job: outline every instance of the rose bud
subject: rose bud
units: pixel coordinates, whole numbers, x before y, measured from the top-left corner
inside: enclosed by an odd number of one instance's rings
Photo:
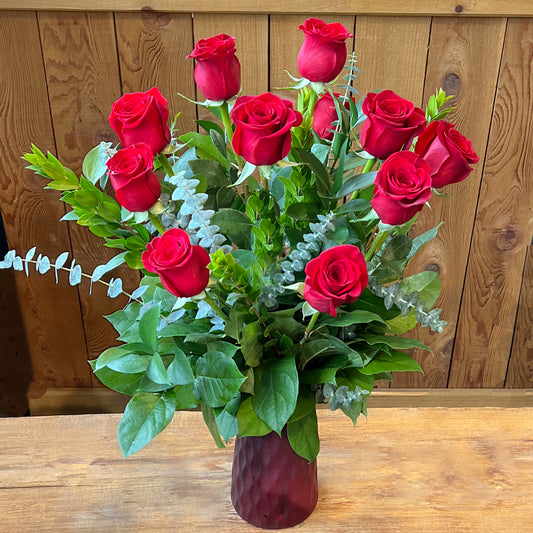
[[[428,163],[412,151],[403,151],[392,154],[385,162],[376,175],[374,195],[370,203],[382,222],[391,225],[401,225],[409,220],[422,209],[425,203],[431,198],[431,177]]]
[[[327,83],[335,79],[342,70],[346,62],[347,57],[346,40],[353,36],[342,24],[338,23],[327,24],[322,20],[315,18],[309,18],[299,28],[305,33],[305,39],[298,56],[297,63],[298,70],[303,77],[313,82]]]
[[[153,153],[148,145],[139,143],[117,151],[113,157],[107,161],[108,174],[116,196],[118,203],[130,211],[135,212],[146,211],[155,204],[161,193],[161,185],[153,170]]]
[[[332,122],[336,121],[339,119],[332,96],[328,93],[325,93],[316,103],[313,113],[313,129],[318,136],[326,140],[332,140],[334,136]],[[344,106],[348,111],[350,108],[349,102],[345,101]],[[333,93],[336,98],[340,97],[340,93]]]
[[[143,143],[147,144],[155,155],[162,151],[170,142],[170,131],[167,125],[168,116],[167,101],[161,94],[157,86],[143,93],[139,92],[125,94],[113,104],[109,120],[110,125],[117,134],[123,147],[127,147],[134,144]]]
[[[362,109],[367,118],[364,122],[360,136],[361,145],[364,150],[379,159],[384,160],[392,154],[405,148],[409,149],[413,139],[423,131],[426,125],[425,111],[417,107],[411,102],[396,95],[393,91],[386,90],[379,93],[369,93],[363,102]]]
[[[368,284],[368,276],[366,263],[363,255],[357,246],[349,245],[340,245],[325,250],[317,257],[308,262],[305,269],[306,278],[305,280],[303,298],[316,310],[336,317],[336,308],[344,304],[352,303],[357,299]]]
[[[241,70],[239,61],[235,54],[235,38],[224,34],[220,34],[206,39],[202,39],[198,41],[194,50],[187,58],[192,57],[196,59],[196,65],[194,73],[195,82],[206,99],[215,101],[228,100],[239,93],[241,80]]]
[[[265,93],[258,96],[242,96],[237,99],[231,113],[231,117],[236,126],[232,142],[235,152],[249,162],[255,165],[272,165],[288,155],[291,145],[291,128],[299,126],[302,122],[302,115],[293,109],[291,100],[282,99],[272,93]]]
[[[429,165],[432,179],[432,186],[438,188],[464,180],[473,169],[470,165],[478,162],[479,158],[472,148],[472,142],[455,129],[453,124],[443,121],[436,121],[430,123],[420,135],[415,146],[415,152],[426,160]]]
[[[206,266],[210,263],[210,258],[207,252],[199,245],[191,245],[189,235],[181,229],[174,228],[167,231],[160,236],[153,239],[147,246],[141,257],[144,266],[148,271],[158,274],[165,289],[172,294],[178,297],[189,297],[194,296],[202,292],[209,282],[209,271]]]

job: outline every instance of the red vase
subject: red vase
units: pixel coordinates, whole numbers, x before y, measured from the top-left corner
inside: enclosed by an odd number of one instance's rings
[[[316,505],[318,496],[317,467],[316,460],[311,463],[296,454],[291,448],[284,427],[281,438],[274,432],[262,437],[244,437],[237,439],[235,446],[232,475],[231,497],[234,508],[243,519],[256,526],[266,529],[280,529],[294,526],[304,521],[312,512]]]

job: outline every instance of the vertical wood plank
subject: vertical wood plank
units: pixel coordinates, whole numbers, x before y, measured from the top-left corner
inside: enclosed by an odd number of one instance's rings
[[[505,19],[470,19],[434,18],[432,25],[424,94],[424,103],[441,86],[450,94],[457,95],[449,103],[458,109],[446,119],[455,123],[458,130],[472,140],[473,146],[480,158],[480,163],[466,180],[446,187],[445,192],[452,198],[444,198],[433,195],[430,201],[431,209],[423,209],[415,227],[417,235],[424,232],[444,221],[437,238],[426,245],[414,258],[408,273],[412,274],[425,270],[434,270],[440,273],[442,288],[441,297],[435,306],[444,308],[441,317],[449,323],[442,334],[436,334],[425,328],[417,328],[412,334],[431,347],[433,354],[416,350],[414,355],[426,373],[403,373],[396,376],[394,385],[398,387],[446,387],[459,310],[482,171],[496,86],[505,30]]]
[[[297,59],[299,51],[304,41],[304,33],[298,28],[308,17],[301,15],[270,15],[270,90],[278,96],[296,101],[297,97],[297,91],[282,90],[278,88],[292,86],[294,82],[285,71],[289,72],[294,77],[299,78],[300,76],[297,66]],[[327,23],[339,22],[345,26],[350,33],[354,34],[355,16],[321,15],[320,18]],[[348,55],[353,51],[353,39],[347,39],[347,45]]]
[[[116,13],[115,16],[123,93],[145,91],[156,85],[168,101],[170,117],[182,112],[176,124],[179,133],[195,130],[196,110],[194,104],[177,95],[180,93],[195,100],[195,88],[193,76],[193,61],[186,59],[193,47],[192,26],[192,18],[190,14],[179,14],[143,12],[141,13]]]
[[[526,248],[530,244],[533,231],[533,185],[531,179],[533,172],[533,21],[529,19],[510,19],[508,23],[499,82],[474,232],[449,382],[450,387],[480,387],[503,388],[510,352]]]
[[[515,325],[512,349],[505,385],[506,388],[533,388],[533,246],[529,246],[527,251],[518,310]]]
[[[113,17],[112,13],[85,13],[41,12],[39,16],[39,23],[58,158],[67,166],[79,174],[84,155],[94,146],[103,140],[116,141],[115,136],[108,123],[108,116],[112,103],[121,96]],[[115,300],[108,299],[105,286],[97,283],[89,295],[89,283],[81,283],[79,290],[87,341],[88,355],[90,359],[97,357],[103,350],[116,343],[116,332],[102,316],[113,312],[126,303],[125,295]],[[96,237],[85,228],[72,223],[71,232],[74,256],[85,272],[91,273],[96,266],[107,262],[118,251],[105,248],[103,239]],[[112,273],[113,277],[122,277],[125,290],[132,290],[139,284],[139,273],[123,267]],[[78,354],[85,360],[85,354]]]
[[[236,53],[241,65],[241,94],[246,95],[260,94],[268,91],[268,15],[241,14],[194,14],[193,29],[194,43],[201,39],[222,33],[232,35],[236,40]],[[198,107],[198,117],[202,119],[214,120],[214,116],[203,107]],[[203,95],[197,89],[197,101],[204,101]]]
[[[383,17],[359,16],[356,21],[355,50],[358,60],[358,66],[362,72],[359,79],[354,83],[362,98],[369,92],[376,92],[386,89],[392,90],[404,98],[411,100],[418,106],[422,105],[425,71],[427,56],[427,50],[431,21],[431,17]]]
[[[53,262],[60,252],[71,250],[67,225],[58,221],[65,212],[56,191],[43,191],[44,180],[24,168],[26,164],[20,159],[23,153],[29,151],[32,141],[43,149],[53,149],[54,141],[36,16],[34,12],[1,12],[0,17],[0,48],[0,66],[3,81],[0,85],[0,138],[2,153],[0,160],[0,202],[9,246],[23,253],[34,245]],[[77,290],[69,286],[64,275],[60,275],[60,284],[56,287],[53,272],[42,276],[32,271],[28,278],[20,272],[14,276],[33,372],[28,394],[33,397],[43,394],[48,386],[87,386],[91,384],[90,370],[86,362],[86,349]],[[21,358],[27,357],[23,341],[15,343],[15,350],[22,346]],[[1,283],[8,283],[9,278],[3,277]]]

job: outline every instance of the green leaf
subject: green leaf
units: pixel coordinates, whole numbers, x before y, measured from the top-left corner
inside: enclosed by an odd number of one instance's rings
[[[242,332],[241,349],[247,365],[251,367],[255,367],[260,365],[263,357],[263,346],[262,341],[264,341],[264,336],[263,329],[260,323],[257,321],[247,324],[244,328]]]
[[[106,163],[109,158],[108,151],[111,144],[103,141],[88,152],[83,161],[82,170],[85,177],[94,185],[106,173],[107,169]]]
[[[289,420],[289,423],[300,419],[304,417],[310,413],[310,412],[315,410],[316,403],[314,394],[307,388],[301,388],[297,401],[296,407],[294,411]]]
[[[370,186],[374,184],[375,178],[377,174],[377,171],[373,171],[362,174],[356,175],[344,180],[340,189],[337,193],[336,196],[337,199],[342,199],[343,197],[353,193],[354,191],[363,189]]]
[[[382,317],[375,313],[363,310],[357,310],[346,313],[338,314],[337,317],[328,316],[321,319],[319,323],[338,327],[344,327],[362,323],[365,324],[374,321],[385,323]]]
[[[199,403],[198,399],[194,396],[193,389],[193,384],[182,386],[178,386],[173,389],[176,391],[177,404],[176,409],[180,410],[189,409],[193,409],[197,407]]]
[[[264,363],[262,375],[257,394],[253,399],[254,410],[261,419],[277,433],[281,435],[281,431],[294,411],[296,405],[298,394],[298,374],[294,357],[286,357],[279,360],[270,359]]]
[[[228,357],[232,357],[239,351],[240,347],[237,345],[224,341],[217,340],[217,341],[207,343],[208,350],[222,352]]]
[[[150,362],[151,358],[149,355],[142,355],[131,353],[107,363],[107,367],[115,371],[130,374],[141,373],[145,372]]]
[[[159,353],[155,352],[153,355],[146,371],[146,374],[149,379],[155,383],[163,385],[170,385],[169,378],[165,366]]]
[[[201,175],[205,177],[207,181],[207,188],[220,188],[228,185],[229,181],[224,168],[219,162],[203,159],[195,159],[188,162],[195,176]]]
[[[336,374],[339,368],[335,367],[322,367],[324,368],[308,369],[304,370],[300,375],[300,383],[309,384],[316,384],[329,383],[336,384]]]
[[[296,454],[311,462],[315,460],[319,452],[320,446],[316,410],[313,408],[307,415],[287,424],[287,434],[290,445]]]
[[[428,242],[436,237],[438,232],[439,227],[444,223],[442,222],[435,227],[419,236],[415,237],[412,241],[412,245],[406,260],[410,261],[421,247],[425,245]]]
[[[210,432],[218,448],[226,448],[221,438],[217,424],[214,411],[211,407],[201,404],[202,413],[204,421]]]
[[[385,335],[361,334],[360,338],[364,339],[369,345],[384,344],[392,348],[401,350],[404,349],[417,348],[429,351],[431,351],[431,349],[420,341],[416,339],[414,339]]]
[[[231,400],[216,416],[216,423],[222,437],[226,442],[238,434],[239,429],[238,424],[237,414],[241,401],[241,396],[239,392],[236,397]]]
[[[363,374],[361,369],[351,368],[346,368],[339,371],[337,377],[337,384],[340,386],[346,385],[352,392],[358,386],[362,389],[371,392],[374,386],[375,377],[371,375],[367,375]]]
[[[179,141],[192,147],[195,147],[197,156],[201,158],[210,159],[219,162],[224,168],[230,168],[231,164],[221,153],[214,144],[210,136],[204,135],[194,132],[189,132],[177,138]]]
[[[90,361],[95,375],[104,385],[111,389],[126,395],[133,396],[139,387],[142,379],[145,375],[144,373],[134,374],[126,374],[112,370],[106,367],[103,367],[96,371],[93,365],[94,361]]]
[[[224,405],[228,402],[236,395],[246,378],[240,372],[234,360],[229,358],[221,352],[213,351],[208,351],[204,356],[199,358],[196,364],[196,377],[194,385],[194,393],[201,401],[210,407],[219,407]]]
[[[299,203],[295,203],[288,206],[286,213],[289,217],[295,220],[299,220],[312,221],[317,220],[317,214],[320,214],[316,204],[309,202],[301,202]]]
[[[311,168],[316,177],[316,186],[318,195],[324,198],[329,198],[331,195],[332,182],[331,177],[326,168],[318,158],[312,153],[302,149],[296,149],[296,151],[302,161]]]
[[[419,364],[406,353],[396,350],[391,350],[390,353],[381,352],[377,355],[364,367],[358,370],[363,374],[368,375],[378,374],[382,372],[403,371],[414,371],[423,372]]]
[[[248,177],[252,175],[256,168],[256,166],[251,163],[247,162],[246,162],[237,180],[233,184],[236,188],[236,186],[240,185],[246,181]]]
[[[229,238],[238,248],[250,249],[251,245],[251,230],[252,224],[248,217],[242,212],[232,209],[222,209],[215,213],[211,219],[211,224],[220,226],[220,232]]]
[[[158,303],[146,311],[140,321],[139,326],[139,334],[142,341],[152,347],[154,351],[157,349],[157,327],[159,323],[160,311],[160,304]]]
[[[363,360],[361,354],[347,345],[339,339],[330,335],[324,335],[324,338],[311,340],[304,344],[301,355],[301,364],[303,368],[311,360],[319,356],[328,355],[343,355],[347,356],[347,361],[350,365],[358,367],[363,366]]]
[[[119,425],[118,432],[118,436],[119,442],[124,458],[139,450],[147,444],[169,424],[176,409],[176,394],[172,389],[161,394],[155,394],[139,392],[135,394],[126,407],[123,417]]]
[[[187,385],[194,382],[194,376],[189,362],[184,352],[176,347],[174,358],[166,371],[168,379],[171,385]]]
[[[252,436],[265,436],[273,430],[261,420],[256,413],[253,406],[252,398],[250,397],[241,402],[237,415],[238,421],[239,437]]]
[[[195,333],[208,333],[212,324],[208,321],[196,320],[194,322],[188,323],[178,322],[165,327],[158,333],[160,338],[175,337],[186,337],[190,334]]]
[[[347,214],[358,213],[364,212],[370,210],[371,206],[368,201],[360,198],[356,198],[358,199],[351,200],[337,207],[335,211],[337,215]]]

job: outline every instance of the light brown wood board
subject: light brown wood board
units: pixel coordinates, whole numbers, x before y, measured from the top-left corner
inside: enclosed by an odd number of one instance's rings
[[[494,111],[476,217],[451,369],[449,383],[453,387],[487,387],[498,388],[503,386],[510,355],[525,255],[533,235],[533,184],[531,178],[533,171],[533,20],[513,19],[508,22]]]
[[[456,96],[448,103],[457,109],[447,117],[461,133],[469,138],[480,159],[473,172],[462,182],[446,186],[442,192],[452,197],[439,197],[433,194],[430,200],[431,209],[425,208],[420,214],[412,235],[421,234],[445,221],[438,231],[438,236],[419,251],[410,264],[407,275],[426,270],[438,271],[443,289],[435,306],[443,308],[441,318],[449,323],[442,334],[433,333],[427,328],[418,327],[409,333],[431,347],[432,353],[419,350],[414,353],[425,373],[398,373],[394,375],[394,387],[446,387],[448,378],[466,269],[469,260],[470,244],[477,204],[487,141],[492,117],[492,109],[503,45],[506,23],[504,19],[466,19],[459,22],[451,19],[433,19],[424,92],[424,102],[441,87],[449,94]],[[478,307],[472,307],[471,312],[479,314],[486,312]]]
[[[516,321],[511,356],[507,373],[505,385],[508,388],[516,388],[529,387],[533,386],[533,246],[529,246],[527,251],[522,284]]]
[[[464,16],[533,16],[533,7],[529,0],[509,0],[505,2],[498,0],[467,0],[459,2],[455,0],[404,0],[400,2],[393,0],[381,0],[377,2],[370,2],[366,0],[331,0],[327,2],[320,0],[293,0],[289,3],[285,0],[221,0],[215,3],[210,0],[195,0],[193,7],[194,13],[241,13],[245,12],[287,14],[309,14],[317,15],[329,13],[338,15],[355,13],[369,15],[408,15],[429,16],[434,15],[459,17]],[[153,11],[190,12],[192,3],[182,0],[88,0],[79,5],[67,0],[18,0],[15,6],[7,0],[0,0],[0,9],[42,10],[91,11]]]
[[[293,529],[301,532],[348,531],[392,533],[402,531],[452,531],[456,533],[493,533],[510,530],[523,532],[530,531],[533,495],[533,457],[531,453],[533,409],[494,409],[375,409],[356,428],[341,413],[319,412],[319,429],[322,440],[318,459],[319,497],[317,508],[308,520]],[[201,412],[178,414],[169,427],[147,447],[124,461],[115,438],[120,415],[96,415],[10,419],[0,420],[0,506],[2,513],[2,527],[7,531],[28,532],[175,531],[253,531],[233,510],[230,501],[232,446],[218,451],[203,423]]]

